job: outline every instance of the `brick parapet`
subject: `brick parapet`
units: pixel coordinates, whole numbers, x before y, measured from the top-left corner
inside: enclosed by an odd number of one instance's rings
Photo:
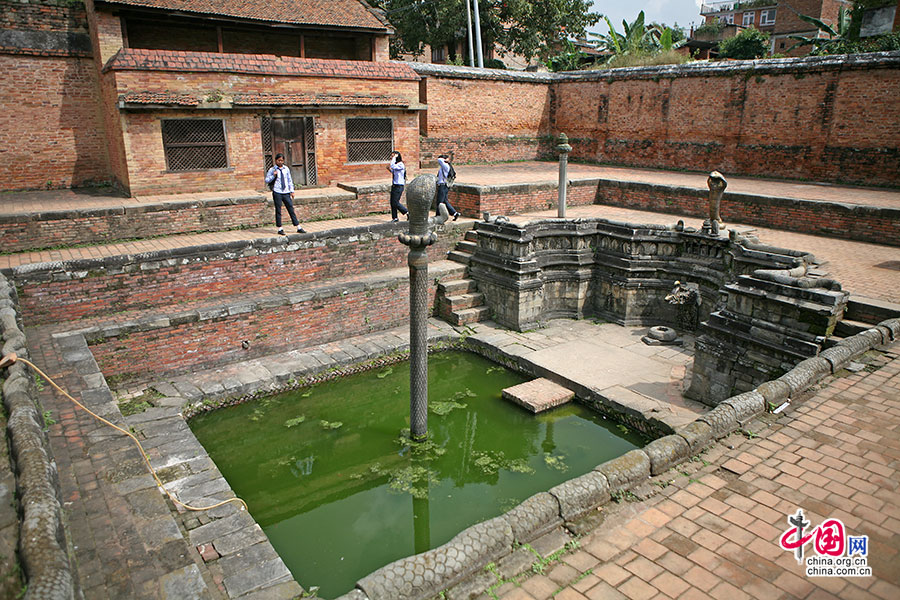
[[[725,77],[809,73],[865,69],[900,68],[900,50],[860,54],[817,56],[790,58],[704,62],[689,63],[680,65],[667,65],[618,68],[614,69],[555,74],[554,82],[590,81],[653,80],[668,78],[672,79],[696,77]]]
[[[491,81],[503,81],[550,84],[559,79],[560,75],[552,73],[538,73],[469,67],[451,65],[411,62],[402,64],[408,64],[419,76],[451,78],[456,79],[475,79]]]
[[[879,68],[897,68],[900,64],[900,50],[860,54],[799,57],[793,58],[698,62],[679,65],[663,65],[590,70],[559,73],[536,73],[421,63],[409,63],[410,67],[420,76],[491,81],[555,84],[560,82],[698,77],[743,75],[751,70],[751,76],[767,74]]]
[[[9,251],[22,251],[56,247],[69,244],[108,243],[118,240],[153,237],[194,232],[222,230],[258,226],[273,222],[272,201],[265,196],[186,201],[34,213],[0,215],[0,246]],[[308,204],[320,208],[312,214],[319,216],[335,216],[341,213],[345,206],[349,209],[355,207],[353,202],[344,201],[330,207],[316,203],[316,199],[296,203],[298,212],[307,218],[309,214]]]
[[[844,239],[881,243],[900,247],[900,209],[894,208],[769,196],[758,194],[744,194],[725,192],[721,202],[721,214],[726,221]],[[644,210],[705,218],[708,213],[708,192],[699,189],[602,179],[597,187],[595,203]]]
[[[378,225],[331,230],[319,233],[245,240],[137,254],[62,262],[33,264],[15,268],[10,274],[21,290],[20,300],[24,318],[34,324],[73,321],[127,311],[137,311],[174,302],[201,304],[211,299],[260,293],[283,286],[304,285],[327,278],[349,277],[405,264],[407,249],[394,238],[406,228],[397,224],[385,223]],[[442,258],[465,235],[462,228],[447,226],[428,254],[434,259]]]

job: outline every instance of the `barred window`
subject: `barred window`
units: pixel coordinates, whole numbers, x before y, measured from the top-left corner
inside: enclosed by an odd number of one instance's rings
[[[353,163],[386,161],[390,159],[390,155],[393,150],[393,124],[391,118],[347,118],[346,123],[347,147],[348,162]]]
[[[175,120],[161,120],[162,136],[167,166],[169,171],[184,171],[222,169],[228,167],[224,123],[222,119],[179,119]]]

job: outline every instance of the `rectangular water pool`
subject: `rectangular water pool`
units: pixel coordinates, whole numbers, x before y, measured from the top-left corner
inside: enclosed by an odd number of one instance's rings
[[[332,598],[351,590],[358,579],[392,561],[439,546],[470,525],[500,515],[533,494],[590,471],[594,466],[643,445],[641,438],[575,402],[536,416],[500,398],[502,389],[526,381],[525,377],[471,353],[452,351],[429,356],[429,442],[412,447],[401,432],[409,427],[409,377],[408,362],[334,380],[317,386],[207,413],[192,419],[191,428],[237,494],[248,503],[250,511],[297,580],[307,589],[319,585],[321,597]]]

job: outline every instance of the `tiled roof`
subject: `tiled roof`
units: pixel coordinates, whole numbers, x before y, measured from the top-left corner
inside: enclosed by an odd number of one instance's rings
[[[191,14],[224,16],[262,21],[303,25],[338,26],[381,30],[386,31],[391,30],[390,25],[363,0],[164,0],[101,0],[106,4],[144,8],[152,8]]]
[[[404,80],[419,80],[418,76],[407,63],[395,62],[375,62],[284,57],[269,55],[235,54],[122,48],[108,62],[103,70],[133,70],[195,72],[221,72],[272,75]]]
[[[233,105],[311,106],[360,106],[383,107],[409,107],[410,101],[402,98],[382,96],[344,95],[312,94],[243,94],[234,96]]]
[[[120,96],[120,100],[126,103],[133,104],[157,104],[187,106],[195,106],[199,105],[199,99],[193,96],[166,92],[146,92],[136,92],[125,94]]]

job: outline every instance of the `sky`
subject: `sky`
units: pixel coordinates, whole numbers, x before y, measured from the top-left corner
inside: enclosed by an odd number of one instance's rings
[[[646,23],[654,22],[663,23],[670,26],[676,23],[687,30],[692,22],[699,25],[702,19],[699,13],[700,0],[594,0],[593,11],[609,17],[617,31],[622,32],[621,24],[623,19],[631,23],[640,11],[644,10]],[[602,20],[589,30],[606,33],[607,29],[606,23]]]

